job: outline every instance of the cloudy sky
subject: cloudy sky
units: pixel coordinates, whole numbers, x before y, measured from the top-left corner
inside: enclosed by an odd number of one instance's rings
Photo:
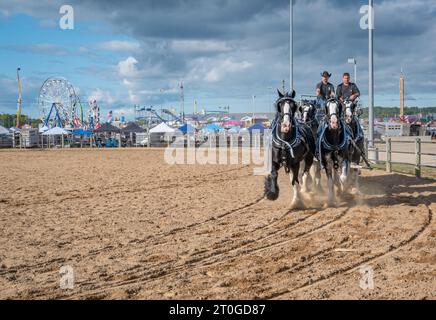
[[[104,112],[111,110],[131,118],[134,104],[169,107],[179,107],[178,84],[183,81],[185,88],[186,112],[192,112],[195,98],[200,108],[215,110],[229,105],[233,112],[249,112],[253,110],[252,95],[256,96],[255,111],[268,111],[275,96],[275,88],[281,87],[281,80],[289,78],[289,0],[131,0],[127,1],[111,0],[69,0],[74,9],[75,30],[62,30],[59,26],[59,10],[65,0],[1,0],[0,5],[0,112],[15,112],[17,93],[15,74],[17,66],[22,67],[23,87],[23,113],[38,116],[37,98],[39,89],[45,78],[56,75],[65,77],[74,85],[82,100],[97,99]],[[436,50],[436,2],[432,0],[375,0],[375,76],[377,105],[398,106],[398,81],[401,65],[405,70],[407,89],[407,106],[436,106],[436,64],[434,59]],[[298,94],[312,94],[323,70],[333,72],[332,82],[337,86],[344,71],[354,72],[352,66],[346,63],[350,56],[358,60],[358,81],[365,103],[368,89],[368,32],[360,28],[360,8],[368,1],[330,0],[296,0],[295,7],[295,86]]]

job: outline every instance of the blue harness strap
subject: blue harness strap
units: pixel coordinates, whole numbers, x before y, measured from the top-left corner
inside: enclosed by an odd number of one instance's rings
[[[321,133],[318,138],[317,144],[318,144],[319,159],[321,164],[321,169],[325,169],[322,160],[322,150],[332,151],[332,152],[345,150],[348,145],[350,140],[353,135],[353,134],[350,129],[343,121],[344,120],[340,120],[341,126],[343,129],[343,138],[341,142],[337,145],[333,145],[328,142],[325,136],[325,133],[328,127],[328,126],[325,122],[323,125]]]
[[[292,141],[286,141],[282,139],[281,138],[278,131],[279,124],[279,120],[275,119],[272,125],[272,136],[273,142],[275,146],[281,148],[288,149],[292,158],[295,158],[293,149],[302,143],[301,142],[302,133],[300,127],[297,123],[295,117],[292,121],[293,125],[293,128],[295,131],[294,137]]]

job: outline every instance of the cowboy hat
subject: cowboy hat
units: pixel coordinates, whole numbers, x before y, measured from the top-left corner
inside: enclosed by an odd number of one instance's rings
[[[323,71],[325,72],[321,73],[321,76],[324,77],[329,77],[330,78],[332,74],[327,71]]]

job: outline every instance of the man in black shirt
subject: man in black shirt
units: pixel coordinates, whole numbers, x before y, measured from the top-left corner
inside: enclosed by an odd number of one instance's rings
[[[322,76],[322,80],[321,82],[317,84],[316,90],[317,102],[318,105],[323,111],[327,100],[335,97],[335,91],[334,87],[329,81],[331,74],[326,71],[325,71],[320,75]]]
[[[323,80],[319,83],[318,83],[316,88],[317,104],[320,109],[318,110],[317,114],[317,118],[320,123],[321,124],[323,118],[325,114],[325,109],[327,100],[331,98],[335,98],[335,90],[333,85],[329,81],[331,74],[325,70],[321,75]],[[317,132],[316,147],[316,157],[319,158],[319,143],[324,126],[320,125]]]
[[[344,73],[343,76],[343,81],[337,88],[337,98],[342,102],[348,100],[353,102],[360,96],[360,92],[356,84],[350,82],[350,74],[348,73]]]

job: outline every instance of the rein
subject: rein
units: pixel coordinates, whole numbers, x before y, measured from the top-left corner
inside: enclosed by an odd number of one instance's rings
[[[351,135],[349,130],[347,130],[347,126],[342,123],[342,120],[340,120],[340,128],[342,128],[343,132],[343,140],[337,145],[333,145],[327,141],[325,133],[328,127],[327,123],[325,123],[321,132],[320,138],[319,141],[319,156],[321,163],[322,170],[324,167],[321,160],[322,158],[322,151],[325,150],[332,152],[336,152],[345,150],[346,147],[351,138]]]
[[[281,138],[277,129],[278,129],[280,122],[276,117],[272,125],[272,133],[273,131],[272,137],[274,145],[279,148],[285,149],[289,149],[290,153],[290,156],[294,159],[295,159],[294,152],[294,148],[301,144],[301,133],[299,129],[296,121],[294,117],[292,120],[293,128],[295,128],[295,135],[292,141],[286,141]]]
[[[355,141],[359,141],[363,139],[364,139],[364,133],[362,128],[357,117],[355,116],[354,115],[352,121],[354,121],[356,125],[357,130],[356,135],[354,138]]]

